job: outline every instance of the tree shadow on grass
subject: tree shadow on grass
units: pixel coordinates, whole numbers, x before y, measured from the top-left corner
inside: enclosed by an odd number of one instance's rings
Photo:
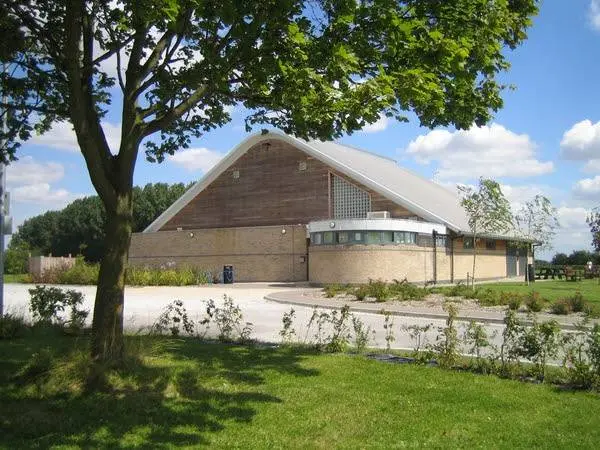
[[[40,396],[18,386],[0,387],[0,447],[43,447],[69,445],[97,448],[129,446],[136,447],[193,446],[210,444],[210,436],[238,423],[250,423],[258,412],[271,404],[282,403],[281,399],[269,392],[269,378],[282,376],[307,377],[319,375],[317,371],[301,367],[304,352],[218,344],[207,344],[193,339],[153,339],[149,356],[128,362],[124,368],[108,373],[106,377],[110,391],[73,394],[68,390]]]

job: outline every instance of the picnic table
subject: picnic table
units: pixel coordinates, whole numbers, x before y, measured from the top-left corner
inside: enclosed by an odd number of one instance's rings
[[[548,266],[546,267],[540,267],[535,269],[536,279],[564,279],[568,281],[581,281],[585,276],[587,278],[586,269],[580,268],[575,268],[568,266]]]

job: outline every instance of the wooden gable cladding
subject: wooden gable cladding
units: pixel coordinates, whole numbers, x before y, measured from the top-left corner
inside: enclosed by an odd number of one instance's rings
[[[325,164],[289,144],[277,139],[272,139],[256,145],[251,148],[167,222],[160,230],[216,228],[245,227],[290,224],[305,224],[311,221],[331,218],[329,193],[330,173],[338,175],[370,193],[373,211],[383,210],[390,211],[392,217],[406,217],[415,215],[391,201],[332,169]],[[304,170],[300,170],[301,163],[306,163]]]

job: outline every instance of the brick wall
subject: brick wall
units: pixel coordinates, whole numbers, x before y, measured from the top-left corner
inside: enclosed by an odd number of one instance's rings
[[[133,233],[129,256],[130,264],[140,266],[159,266],[174,262],[176,266],[194,266],[217,274],[222,272],[223,265],[230,264],[234,266],[235,281],[307,281],[307,269],[306,256],[307,252],[306,235],[306,227],[298,225],[283,225],[262,227],[215,229],[193,229],[182,231],[161,231],[153,233]]]
[[[391,212],[392,217],[402,217],[415,216],[411,212],[345,176],[287,143],[279,140],[271,140],[253,146],[222,174],[201,192],[164,225],[161,230],[220,228],[266,226],[284,223],[295,224],[306,224],[311,221],[330,219],[329,177],[332,173],[343,177],[371,194],[372,209],[376,211],[387,210]],[[299,166],[301,162],[306,162],[306,170],[300,170]],[[239,177],[234,177],[235,172]]]

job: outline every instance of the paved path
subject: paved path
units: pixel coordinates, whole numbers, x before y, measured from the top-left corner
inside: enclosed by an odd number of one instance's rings
[[[299,341],[312,340],[315,332],[314,327],[307,332],[307,325],[313,312],[312,304],[306,303],[293,305],[281,303],[283,294],[289,302],[311,292],[316,293],[319,289],[296,285],[257,283],[241,283],[232,285],[216,285],[196,287],[127,287],[125,293],[124,323],[127,332],[135,332],[154,323],[164,307],[175,299],[182,300],[190,318],[200,321],[205,316],[206,300],[213,299],[219,306],[222,302],[223,295],[231,296],[240,307],[244,315],[244,320],[253,323],[252,337],[261,341],[277,343],[281,341],[279,333],[282,327],[282,315],[293,307],[296,313],[294,328]],[[433,325],[432,331],[428,333],[427,338],[430,342],[434,342],[437,332],[437,328],[445,326],[445,316],[435,316],[419,317],[405,313],[393,317],[395,339],[392,348],[409,349],[414,345],[404,327],[410,325]],[[33,285],[19,284],[6,284],[5,289],[5,303],[7,312],[16,312],[28,316],[29,290]],[[384,317],[376,312],[382,308],[376,304],[373,310],[358,310],[353,313],[376,332],[372,345],[385,348]],[[71,288],[81,291],[85,298],[84,308],[92,311],[96,288],[92,286],[59,286],[63,288]],[[486,328],[490,334],[496,333],[497,337],[493,340],[498,344],[503,325],[492,321],[487,321]],[[331,308],[327,301],[322,303],[320,308]],[[278,301],[264,300],[276,298]],[[87,322],[91,323],[91,313]]]

